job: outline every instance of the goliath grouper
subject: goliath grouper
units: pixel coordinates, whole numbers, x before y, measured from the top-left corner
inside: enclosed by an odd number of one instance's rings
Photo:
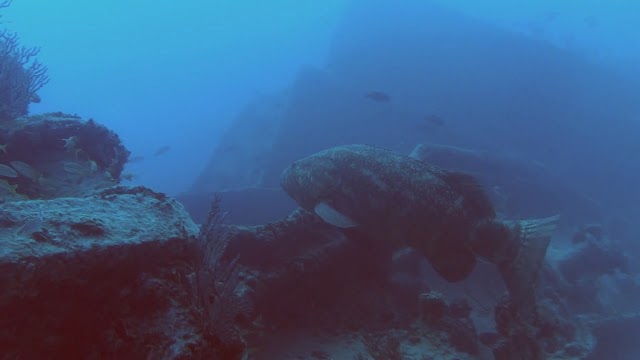
[[[493,206],[479,184],[469,175],[446,171],[420,161],[389,150],[367,145],[346,145],[325,150],[295,162],[284,171],[281,178],[281,186],[304,210],[314,212],[326,222],[341,228],[353,228],[372,241],[379,241],[396,246],[409,246],[421,252],[437,272],[449,282],[458,282],[468,277],[475,265],[477,255],[498,265],[513,302],[533,302],[533,283],[541,266],[552,233],[558,220],[557,216],[542,219],[518,221],[496,221]]]

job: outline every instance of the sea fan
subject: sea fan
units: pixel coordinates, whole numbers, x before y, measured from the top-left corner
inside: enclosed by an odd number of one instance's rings
[[[235,324],[235,319],[247,307],[236,292],[239,282],[238,256],[226,262],[223,256],[229,240],[229,235],[222,223],[224,218],[220,208],[220,198],[216,197],[213,201],[206,220],[202,225],[197,241],[197,246],[201,257],[196,265],[196,279],[195,304],[197,312],[202,322],[202,328],[207,338],[229,358],[242,352],[245,345],[239,334]]]

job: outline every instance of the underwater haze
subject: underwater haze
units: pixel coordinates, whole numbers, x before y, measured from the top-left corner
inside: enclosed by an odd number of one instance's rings
[[[146,159],[131,169],[137,183],[143,183],[169,193],[178,193],[188,186],[201,169],[220,135],[246,101],[257,93],[279,91],[288,85],[301,65],[323,63],[333,28],[345,5],[343,1],[296,1],[282,0],[267,2],[254,0],[228,1],[193,0],[178,3],[169,1],[131,1],[119,0],[104,2],[28,0],[14,2],[3,11],[3,22],[9,29],[18,33],[24,45],[41,47],[39,58],[49,69],[50,82],[40,93],[42,103],[31,106],[31,112],[61,111],[91,118],[115,130],[135,156],[142,156]],[[159,159],[153,156],[156,149],[168,145],[172,149]]]
[[[101,2],[17,0],[3,12],[6,26],[19,34],[24,45],[41,47],[40,60],[48,66],[51,81],[41,92],[42,104],[32,105],[32,112],[56,111],[60,110],[93,119],[114,129],[132,152],[132,157],[145,157],[145,161],[130,167],[137,183],[143,183],[172,194],[182,192],[202,169],[214,145],[244,104],[257,93],[279,92],[289,85],[300,68],[309,65],[323,66],[327,63],[329,43],[349,1],[277,1],[268,3],[259,1],[188,1],[181,3],[158,1],[119,1]],[[441,3],[499,26],[526,34],[619,69],[638,70],[633,66],[640,57],[638,4],[631,1],[519,1],[494,0],[481,2],[467,1],[445,1]],[[401,5],[389,2],[386,6],[408,9],[418,4],[410,1]],[[155,150],[167,145],[171,149],[159,159],[153,156]],[[394,23],[394,17],[384,18],[385,27]],[[575,126],[590,126],[581,122]]]
[[[72,349],[80,358],[132,358],[455,360],[640,359],[640,2],[631,0],[0,0],[0,27],[17,32],[20,45],[40,48],[37,58],[46,67],[49,80],[35,93],[21,79],[44,80],[29,72],[19,53],[5,50],[18,40],[0,31],[0,238],[20,275],[1,276],[0,285],[35,277],[24,263],[34,260],[37,269],[49,269],[49,255],[58,260],[58,252],[72,260],[50,261],[59,271],[76,275],[29,283],[14,292],[35,299],[23,308],[17,295],[9,308],[21,310],[15,317],[0,317],[0,333],[24,334],[8,357]],[[40,322],[45,302],[65,326],[65,314],[77,306],[78,326],[68,330],[89,329],[79,348],[75,338],[57,335],[57,322]],[[29,336],[51,338],[32,349]],[[48,293],[28,288],[54,284]],[[38,294],[53,294],[51,304]],[[70,279],[69,290],[57,292]]]

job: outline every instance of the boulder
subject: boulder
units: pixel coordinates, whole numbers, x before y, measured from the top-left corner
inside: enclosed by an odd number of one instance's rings
[[[141,187],[132,188],[117,187],[106,189],[86,197],[6,202],[0,206],[0,285],[4,291],[0,295],[0,347],[6,357],[26,358],[190,358],[206,352],[199,328],[190,310],[192,301],[188,276],[193,270],[194,249],[190,244],[199,231],[181,205],[163,194]]]
[[[0,164],[15,170],[14,174],[3,173],[0,187],[5,189],[0,196],[0,202],[28,199],[48,199],[71,196],[83,196],[98,190],[118,184],[125,164],[129,156],[129,152],[121,142],[117,134],[91,119],[84,120],[77,116],[60,113],[47,113],[39,115],[24,117],[4,123],[0,127]]]

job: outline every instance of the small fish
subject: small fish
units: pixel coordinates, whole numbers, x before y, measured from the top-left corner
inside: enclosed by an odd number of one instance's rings
[[[0,176],[5,177],[11,178],[15,178],[18,177],[18,173],[12,168],[9,166],[2,164],[0,164]]]
[[[77,142],[77,137],[75,136],[71,136],[67,138],[63,138],[62,140],[64,143],[64,147],[66,151],[70,151],[74,150]]]
[[[130,158],[129,157],[128,163],[138,163],[143,161],[144,159],[144,157],[142,156],[134,156]]]
[[[86,177],[90,176],[94,172],[95,172],[92,168],[91,162],[82,162],[65,161],[63,164],[63,170],[67,173],[74,176],[81,177]]]
[[[3,179],[0,179],[0,198],[13,198],[19,196],[19,195],[16,191],[18,185],[13,185]]]
[[[7,152],[7,148],[8,144],[0,144],[0,151],[1,151],[6,154]]]
[[[135,179],[135,175],[132,173],[125,173],[121,174],[120,178],[125,181],[133,181]]]
[[[42,173],[33,168],[32,166],[24,162],[20,161],[11,161],[10,164],[17,172],[20,175],[30,179],[36,182],[38,182],[42,176]]]
[[[365,93],[365,98],[367,98],[373,101],[378,102],[390,102],[391,98],[389,95],[383,92],[377,91],[373,91],[366,94]]]
[[[85,160],[89,159],[89,154],[84,150],[80,148],[77,148],[73,150],[74,156],[76,160]]]
[[[440,116],[433,114],[431,115],[425,116],[424,119],[427,124],[440,127],[444,126],[445,124],[444,120]]]
[[[164,154],[168,152],[171,148],[172,147],[168,145],[164,145],[156,149],[155,153],[154,151],[154,156],[156,156],[156,157]]]
[[[29,200],[29,197],[23,194],[17,192],[18,184],[13,185],[9,183],[4,179],[0,179],[0,202],[8,200]]]

